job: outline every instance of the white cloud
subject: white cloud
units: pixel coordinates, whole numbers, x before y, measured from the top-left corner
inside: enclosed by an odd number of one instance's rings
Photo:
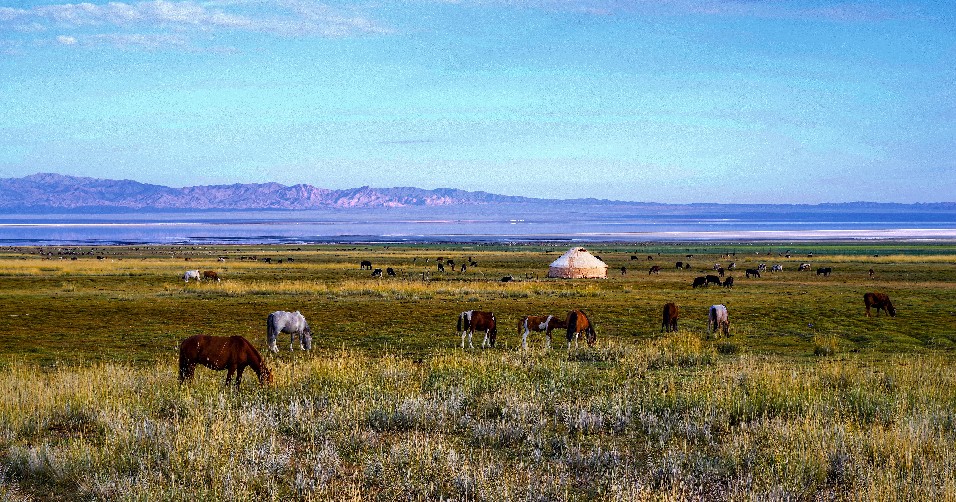
[[[56,38],[57,42],[63,45],[76,45],[77,41],[76,37],[61,35]]]
[[[184,36],[202,34],[206,36],[227,32],[254,33],[285,37],[312,36],[335,38],[392,33],[389,29],[367,16],[334,8],[321,3],[296,0],[265,0],[257,2],[227,1],[200,3],[190,0],[178,1],[152,0],[143,2],[73,3],[39,6],[31,8],[0,7],[0,34],[6,26],[16,32],[31,32],[75,30],[79,33],[60,36],[56,41],[65,45],[74,45],[77,41],[76,37],[83,35],[81,42],[118,41],[109,45],[151,47],[166,44],[181,45]],[[132,30],[152,33],[148,35],[132,34]],[[64,37],[73,38],[73,43],[66,43]],[[87,35],[91,31],[100,32],[93,36]]]

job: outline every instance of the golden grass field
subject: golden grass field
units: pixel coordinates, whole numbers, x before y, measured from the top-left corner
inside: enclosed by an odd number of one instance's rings
[[[702,243],[588,246],[611,266],[607,280],[547,280],[547,265],[567,249],[564,245],[251,246],[30,248],[0,248],[0,499],[9,500],[713,500],[956,500],[956,244],[867,242],[778,244]],[[222,386],[225,373],[199,368],[193,384],[177,384],[177,342],[196,333],[245,336],[261,350],[277,379],[263,388],[248,371],[239,392]],[[522,352],[516,325],[523,314],[563,314],[576,307],[587,311],[597,325],[597,345],[568,349],[559,331],[550,351],[536,333]],[[278,356],[265,351],[265,318],[273,310],[300,310],[315,331],[314,351],[291,351],[282,337]],[[458,312],[473,309],[495,311],[499,324],[498,345],[492,349],[462,350],[454,328]],[[734,260],[735,288],[691,289],[692,279]],[[864,317],[862,295],[879,290],[891,295],[899,316]],[[707,307],[718,302],[729,306],[731,337],[712,337],[706,330]],[[661,334],[660,310],[667,301],[681,306],[680,332]],[[216,270],[222,282],[183,283],[185,269]],[[364,259],[397,270],[397,277],[373,278],[357,264]],[[438,257],[479,263],[465,272],[437,272]],[[747,280],[742,269],[781,263],[785,271]],[[835,269],[829,278],[795,270],[801,262]],[[675,261],[690,261],[692,270],[675,270]],[[661,274],[647,275],[652,264],[663,266]]]

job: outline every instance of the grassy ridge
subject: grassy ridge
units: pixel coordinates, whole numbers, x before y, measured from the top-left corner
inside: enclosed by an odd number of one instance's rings
[[[956,498],[956,386],[951,364],[956,333],[956,245],[865,244],[592,246],[612,268],[606,281],[545,280],[547,265],[567,248],[547,246],[381,246],[352,249],[331,246],[99,248],[74,260],[42,257],[37,249],[0,249],[0,424],[0,498],[171,500],[201,499],[628,499],[667,498],[792,499]],[[249,376],[240,394],[221,388],[223,374],[200,369],[195,384],[180,388],[175,381],[176,343],[192,334],[243,335],[264,350],[265,315],[276,309],[303,311],[317,333],[314,352],[266,354],[278,382],[260,389]],[[523,353],[515,324],[522,315],[564,312],[583,307],[598,324],[598,346],[566,352],[560,332],[550,352],[537,334]],[[453,327],[458,311],[492,309],[499,319],[499,348],[461,352]],[[736,260],[736,288],[691,289],[692,278]],[[716,302],[729,306],[732,338],[716,339],[706,335],[706,309]],[[889,292],[900,315],[865,318],[861,294],[876,290]],[[660,334],[660,308],[671,300],[681,306],[681,332]],[[187,267],[219,271],[222,283],[184,283],[180,277]],[[437,257],[478,261],[465,272],[437,273]],[[784,272],[747,280],[740,271],[761,263],[785,265]],[[375,279],[357,266],[361,259],[398,270],[398,277]],[[835,268],[831,278],[795,270],[803,261]],[[691,261],[692,270],[676,270],[675,261]],[[652,264],[663,266],[661,274],[647,275]]]
[[[855,358],[796,363],[765,356],[745,355],[723,358],[710,347],[679,334],[654,341],[581,351],[569,360],[554,353],[485,352],[463,356],[456,350],[440,350],[422,363],[394,354],[372,357],[353,352],[273,362],[278,384],[268,389],[250,387],[240,394],[222,390],[217,379],[203,378],[195,386],[178,389],[168,363],[137,368],[109,363],[52,372],[17,364],[0,374],[4,473],[23,493],[71,493],[73,497],[142,500],[296,498],[461,499],[722,498],[882,498],[887,495],[939,500],[955,497],[956,452],[952,449],[956,384],[948,357],[894,358],[883,367]]]

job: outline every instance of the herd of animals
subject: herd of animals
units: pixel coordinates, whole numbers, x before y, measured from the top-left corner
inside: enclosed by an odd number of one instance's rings
[[[263,385],[272,383],[273,377],[260,353],[248,340],[241,336],[224,337],[205,335],[195,335],[180,342],[179,381],[183,383],[192,378],[196,365],[202,365],[217,371],[227,370],[225,384],[229,385],[235,374],[235,387],[239,387],[245,367],[251,367]],[[582,334],[588,345],[593,346],[596,340],[595,325],[583,310],[571,310],[564,318],[552,315],[542,316],[525,316],[518,323],[517,327],[522,339],[522,349],[528,348],[527,339],[531,332],[545,332],[545,348],[550,348],[553,329],[565,330],[569,351]],[[276,311],[268,315],[266,325],[266,341],[270,350],[278,354],[278,337],[282,332],[290,335],[289,350],[294,350],[294,342],[298,337],[301,350],[310,350],[312,345],[312,332],[304,316],[299,312]],[[476,332],[483,334],[482,348],[494,347],[497,337],[497,321],[494,312],[470,310],[458,314],[456,331],[461,337],[461,348],[465,348],[466,339],[470,348],[474,348],[472,338]],[[708,313],[708,333],[720,332],[729,337],[729,312],[725,305],[717,304],[710,307]],[[867,317],[871,316],[871,308],[895,317],[896,311],[887,293],[867,292],[863,297]],[[695,288],[712,284],[727,287],[733,287],[733,276],[721,281],[726,269],[716,263],[713,268],[719,275],[708,275],[695,278],[691,287]],[[674,332],[678,331],[679,307],[674,303],[666,303],[663,308],[661,331]],[[215,271],[187,270],[183,276],[184,280],[221,280]],[[760,272],[766,272],[766,264],[761,264],[755,269],[746,269],[747,276],[760,277]],[[832,272],[831,267],[817,269],[817,275],[829,276]],[[371,270],[370,261],[361,261],[362,270]],[[804,263],[799,266],[799,271],[810,271],[810,264]],[[652,266],[648,274],[659,273],[660,266]],[[782,265],[773,265],[771,272],[783,271]],[[375,269],[372,276],[381,277],[381,269]],[[684,262],[677,262],[677,268],[684,268]],[[396,275],[390,267],[387,274]],[[728,268],[735,269],[735,263],[731,263]],[[873,276],[872,268],[868,273]]]

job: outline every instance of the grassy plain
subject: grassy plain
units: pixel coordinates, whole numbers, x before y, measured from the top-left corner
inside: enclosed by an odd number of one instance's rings
[[[568,247],[483,245],[356,246],[0,248],[0,498],[165,500],[206,499],[729,499],[956,499],[956,376],[952,373],[956,336],[956,244],[863,243],[589,245],[612,267],[607,280],[546,280],[547,265]],[[243,335],[264,351],[265,317],[273,310],[301,310],[313,326],[315,351],[266,355],[278,382],[265,390],[248,377],[239,394],[221,387],[222,374],[199,368],[194,385],[178,387],[175,365],[177,342],[193,334]],[[538,334],[523,353],[515,324],[525,314],[562,314],[573,308],[584,308],[597,324],[598,346],[566,351],[559,335],[554,350],[546,351]],[[453,329],[457,313],[471,309],[494,310],[500,323],[496,349],[462,351]],[[735,260],[735,288],[691,289],[692,278]],[[729,306],[732,337],[716,339],[706,335],[706,309],[717,302]],[[900,315],[865,318],[861,296],[869,290],[889,293]],[[660,307],[671,300],[681,307],[680,333],[660,334]],[[183,283],[185,269],[217,270],[223,282]],[[437,273],[438,258],[479,262],[464,272]],[[357,264],[364,259],[397,270],[397,277],[373,278]],[[781,263],[785,271],[747,280],[742,269]],[[835,269],[829,278],[795,270],[801,262]],[[676,270],[675,261],[691,262],[692,270]],[[647,275],[654,264],[663,267],[661,274]]]

